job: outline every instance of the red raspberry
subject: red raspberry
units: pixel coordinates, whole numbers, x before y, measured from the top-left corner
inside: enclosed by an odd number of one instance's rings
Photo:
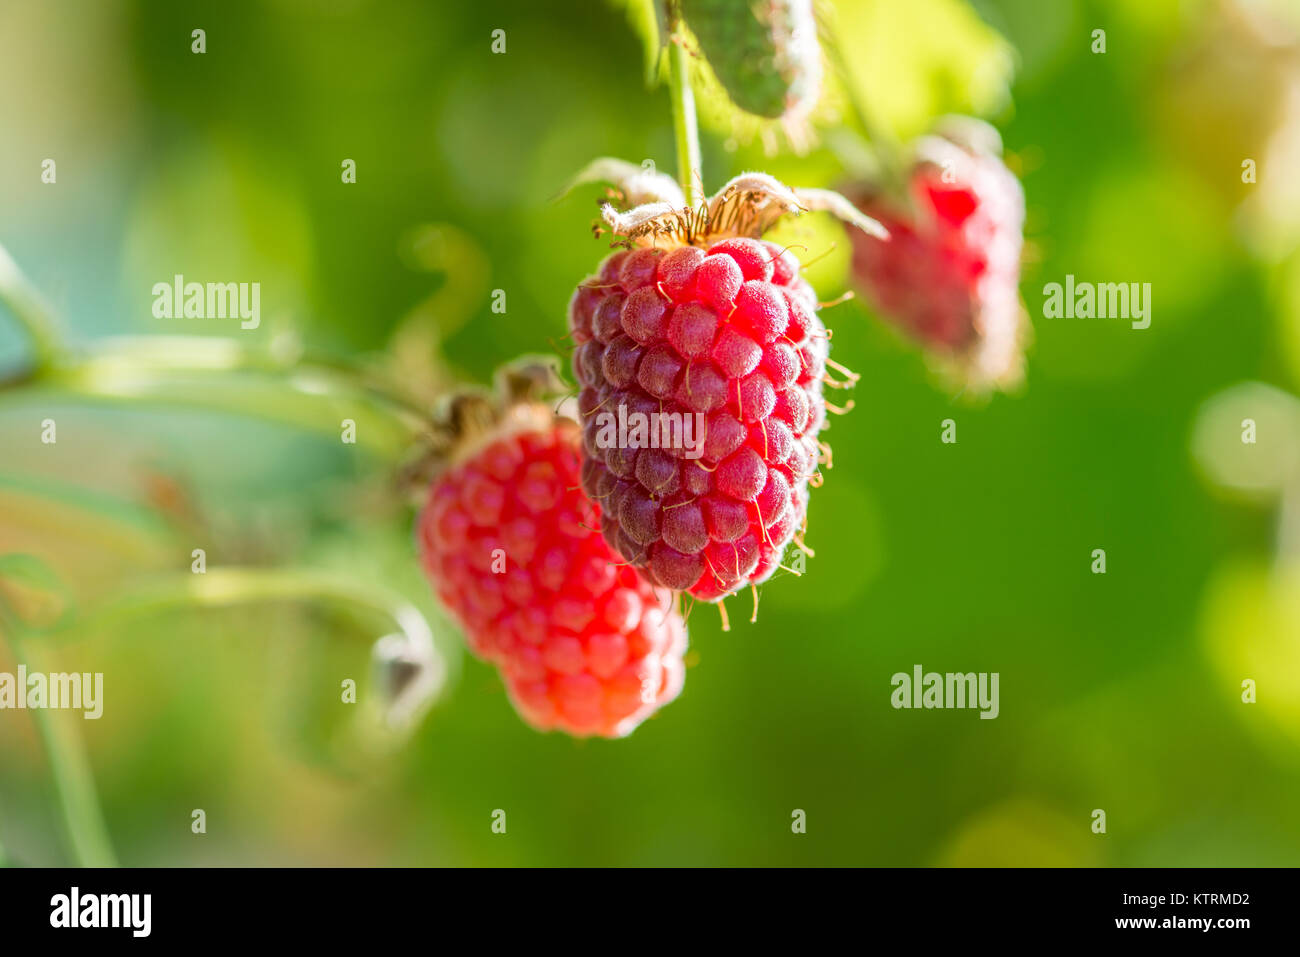
[[[574,735],[624,736],[681,691],[687,630],[669,592],[653,588],[611,551],[600,535],[600,511],[579,488],[579,429],[574,421],[553,417],[548,408],[534,406],[521,423],[518,413],[509,429],[498,426],[476,442],[433,482],[417,527],[423,564],[439,597],[463,628],[472,652],[499,667],[515,708],[526,721],[542,731],[557,728]]]
[[[712,602],[769,577],[805,520],[808,484],[820,458],[816,437],[825,417],[822,389],[828,341],[813,290],[801,277],[796,257],[772,243],[744,237],[721,239],[704,248],[686,245],[671,249],[641,248],[613,253],[575,293],[570,303],[570,328],[577,346],[572,366],[582,388],[579,400],[583,429],[582,487],[605,511],[605,540],[654,583]],[[684,421],[697,413],[689,422],[696,448],[683,448],[686,431],[663,433],[656,425]],[[635,431],[638,412],[650,423],[650,433]]]
[[[900,203],[877,193],[859,201],[862,210],[882,222],[891,234],[887,242],[857,231],[853,236],[853,269],[869,300],[887,318],[941,357],[955,361],[971,385],[1011,385],[1020,377],[1027,323],[1018,290],[1025,199],[1019,182],[1001,161],[995,132],[973,123],[966,125],[965,145],[931,136],[918,143],[918,157],[909,174],[910,203]]]

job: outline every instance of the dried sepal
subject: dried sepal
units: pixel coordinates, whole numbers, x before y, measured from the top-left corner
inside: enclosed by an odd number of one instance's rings
[[[840,193],[830,190],[815,188],[794,190],[804,208],[810,211],[825,211],[869,235],[882,240],[887,240],[889,236],[887,229],[879,222],[861,211]]]
[[[605,224],[615,235],[635,244],[648,246],[682,244],[688,241],[673,241],[679,232],[689,232],[689,226],[683,226],[680,220],[690,220],[696,213],[688,207],[661,202],[643,204],[624,213],[617,210],[613,203],[607,201],[601,205],[601,218]]]
[[[567,389],[553,356],[524,356],[507,363],[498,370],[493,389],[469,386],[443,397],[434,413],[434,427],[426,443],[399,473],[399,482],[417,496],[424,495],[429,483],[447,469],[475,455],[485,445],[505,435],[529,431],[542,431],[553,427],[557,418],[577,421],[576,403],[564,395]]]
[[[651,247],[690,245],[705,247],[719,240],[735,237],[759,238],[785,216],[796,216],[808,211],[825,211],[877,238],[885,239],[889,234],[878,222],[862,213],[840,194],[824,189],[791,189],[766,173],[744,173],[730,180],[714,196],[694,208],[667,198],[665,189],[658,189],[651,200],[622,210],[611,200],[601,204],[601,217],[607,228],[629,245]],[[613,160],[600,160],[586,168],[577,181],[603,180],[614,182],[624,196],[631,196],[626,176],[632,171],[644,172],[631,164]]]

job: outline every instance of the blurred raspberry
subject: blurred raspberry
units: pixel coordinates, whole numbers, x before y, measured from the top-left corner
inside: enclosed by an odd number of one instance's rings
[[[579,439],[577,423],[555,417],[542,405],[479,437],[434,481],[417,526],[423,564],[438,596],[459,622],[474,653],[499,667],[515,708],[528,723],[541,730],[558,729],[577,736],[623,737],[682,690],[686,629],[669,592],[654,589],[611,551],[600,535],[600,511],[579,488]]]
[[[906,201],[864,188],[849,192],[862,210],[886,225],[891,237],[885,242],[861,232],[853,235],[853,270],[868,299],[884,317],[921,342],[974,388],[1011,386],[1021,378],[1028,324],[1018,291],[1025,200],[1019,182],[1000,160],[1001,147],[994,130],[976,121],[964,120],[949,128],[948,138],[926,137],[917,144],[915,161],[908,174]]]
[[[577,346],[572,365],[582,388],[579,399],[585,457],[581,485],[607,516],[602,532],[611,546],[655,583],[711,602],[769,577],[805,521],[808,485],[820,457],[816,438],[825,414],[822,392],[829,338],[817,314],[817,296],[801,277],[796,257],[775,244],[736,236],[701,247],[637,248],[609,256],[596,275],[580,284],[570,303],[570,327]],[[660,423],[659,413],[701,424],[695,448],[651,438],[612,439],[610,425],[635,413]]]

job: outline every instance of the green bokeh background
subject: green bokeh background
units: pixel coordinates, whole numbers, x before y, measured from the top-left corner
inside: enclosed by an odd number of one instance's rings
[[[217,564],[313,565],[400,591],[428,613],[449,671],[444,693],[408,741],[381,755],[340,744],[339,680],[353,676],[369,695],[367,650],[376,622],[297,604],[152,615],[118,628],[81,630],[55,653],[63,669],[106,672],[105,717],[82,725],[116,854],[124,864],[520,865],[625,864],[1295,865],[1300,862],[1300,578],[1278,539],[1276,501],[1232,497],[1199,470],[1189,444],[1203,402],[1245,379],[1295,392],[1300,376],[1294,253],[1257,250],[1238,210],[1240,157],[1204,162],[1236,129],[1184,121],[1174,107],[1180,59],[1216,4],[1002,0],[903,4],[840,2],[872,109],[904,138],[946,111],[981,111],[998,125],[1028,198],[1024,295],[1036,328],[1023,389],[979,403],[939,385],[920,354],[853,301],[828,310],[836,359],[862,374],[852,415],[832,421],[835,467],[811,502],[808,574],[764,586],[758,624],[748,625],[748,599],[731,602],[731,632],[704,606],[690,618],[692,652],[683,696],[624,741],[583,741],[532,732],[513,715],[493,670],[465,656],[416,568],[409,510],[386,495],[386,462],[336,438],[340,418],[381,428],[345,399],[306,406],[285,424],[275,389],[247,382],[253,417],[159,404],[105,407],[54,392],[0,394],[0,552],[36,554],[61,577],[78,613],[160,572],[187,573],[196,546]],[[510,357],[562,347],[567,296],[608,249],[590,234],[597,189],[551,201],[565,180],[597,154],[673,165],[667,92],[644,87],[641,42],[618,6],[589,2],[50,2],[0,2],[0,239],[44,292],[77,342],[123,333],[294,336],[316,351],[378,363],[397,356],[424,387],[483,380]],[[65,862],[51,778],[29,713],[0,712],[0,843],[11,863]],[[152,318],[150,287],[174,275],[262,282],[262,328]],[[762,167],[797,185],[833,185],[843,173],[830,149],[766,157],[757,137],[711,127],[703,143],[707,185]],[[1042,285],[1065,277],[1154,284],[1152,325],[1041,318]],[[890,676],[913,668],[1000,673],[1001,715],[891,709]],[[844,236],[825,222],[807,236],[828,254],[811,275],[827,301],[846,289]],[[410,316],[430,318],[438,353],[393,347],[389,336]],[[148,491],[163,480],[193,504],[161,517]],[[0,322],[0,363],[21,364],[22,339]],[[58,445],[39,444],[39,421],[57,418]],[[43,158],[58,160],[57,185],[39,182]],[[1271,432],[1259,443],[1294,448],[1300,436]],[[1260,703],[1241,703],[1241,679],[1256,679]],[[207,30],[207,54],[189,52],[193,28]],[[191,834],[191,809],[207,811],[207,834]],[[1090,573],[1093,548],[1107,550],[1107,574]],[[342,159],[356,159],[357,184],[340,183]],[[957,420],[958,443],[939,443],[945,418]],[[507,312],[491,312],[489,290],[506,290]],[[790,832],[794,808],[807,812],[807,834]],[[507,54],[489,51],[496,28],[506,30]],[[506,810],[507,834],[491,832],[493,810]],[[1107,834],[1091,833],[1096,808],[1107,811]],[[1107,31],[1107,53],[1089,51],[1097,28]]]

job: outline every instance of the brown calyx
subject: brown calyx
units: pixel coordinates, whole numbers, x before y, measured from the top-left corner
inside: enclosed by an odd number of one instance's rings
[[[493,389],[470,387],[446,396],[435,413],[433,427],[428,442],[399,473],[399,482],[420,500],[425,495],[429,484],[441,474],[478,454],[484,447],[505,436],[523,432],[546,431],[566,422],[574,422],[563,397],[567,391],[552,357],[522,357],[505,365],[497,372]]]

